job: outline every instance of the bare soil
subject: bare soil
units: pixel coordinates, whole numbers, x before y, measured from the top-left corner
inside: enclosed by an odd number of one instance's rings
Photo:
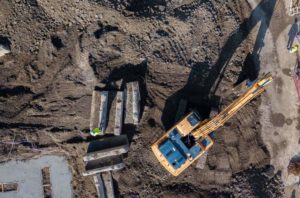
[[[178,177],[173,177],[167,173],[155,158],[150,150],[150,145],[158,139],[174,122],[178,103],[181,98],[187,99],[189,109],[197,109],[204,118],[209,115],[212,95],[223,95],[222,106],[228,105],[237,95],[231,93],[234,84],[247,78],[251,79],[255,73],[249,65],[259,64],[255,58],[256,52],[254,45],[257,40],[251,31],[258,21],[251,17],[252,9],[247,1],[228,0],[218,1],[176,1],[112,0],[96,1],[22,0],[2,0],[0,10],[0,43],[8,40],[12,53],[0,59],[0,141],[7,141],[0,144],[0,154],[2,162],[9,159],[26,159],[38,154],[57,153],[67,157],[73,176],[73,188],[75,197],[96,197],[96,191],[92,177],[81,177],[84,167],[82,158],[90,141],[95,139],[89,136],[90,113],[93,90],[101,85],[108,89],[118,87],[119,80],[127,82],[136,80],[140,82],[142,91],[142,113],[139,127],[123,126],[130,139],[130,150],[125,159],[126,169],[113,173],[120,197],[255,197],[277,197],[282,195],[280,172],[276,172],[270,165],[270,155],[261,137],[258,109],[261,99],[257,97],[222,128],[218,129],[214,146],[208,154],[207,164],[203,170],[196,169],[195,164]],[[272,17],[272,1],[267,1],[259,6]],[[271,120],[282,125],[282,116],[274,115]],[[9,144],[10,141],[21,142],[18,144]]]
[[[300,1],[298,0],[292,0],[292,8],[295,8],[300,6]]]

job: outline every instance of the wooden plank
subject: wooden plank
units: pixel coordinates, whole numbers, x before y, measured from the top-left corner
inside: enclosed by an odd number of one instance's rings
[[[43,167],[45,168],[41,169],[42,175],[42,179],[43,189],[44,197],[47,198],[51,198],[52,196],[52,189],[51,185],[50,172],[50,168],[48,167]]]

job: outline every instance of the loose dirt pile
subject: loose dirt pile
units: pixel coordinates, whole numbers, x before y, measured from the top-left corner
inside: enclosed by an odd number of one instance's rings
[[[251,7],[245,2],[232,0],[224,1],[167,1],[115,0],[95,1],[23,0],[3,0],[0,6],[0,43],[8,40],[13,53],[0,59],[0,115],[1,139],[0,148],[2,159],[17,158],[27,158],[38,153],[61,153],[68,157],[74,177],[73,185],[75,197],[94,197],[96,193],[92,178],[84,178],[80,175],[84,167],[82,159],[88,144],[93,139],[88,135],[92,89],[96,86],[111,88],[120,80],[128,81],[137,80],[141,83],[142,90],[143,112],[140,125],[135,131],[128,131],[131,142],[129,154],[125,159],[126,168],[114,174],[118,186],[119,194],[123,197],[187,197],[244,196],[244,192],[254,196],[262,194],[272,197],[281,195],[280,177],[279,173],[269,172],[269,154],[260,137],[260,125],[257,111],[260,99],[254,100],[226,125],[218,130],[214,146],[208,155],[207,165],[203,171],[192,166],[180,176],[175,178],[166,173],[150,151],[150,145],[173,124],[179,99],[184,98],[188,100],[189,107],[198,110],[204,118],[209,115],[211,94],[224,95],[223,106],[228,104],[237,96],[227,94],[239,79],[243,64],[255,40],[247,28],[253,24],[245,18],[251,14]],[[9,141],[21,141],[16,145],[9,144]],[[257,186],[257,182],[262,182],[263,187]]]

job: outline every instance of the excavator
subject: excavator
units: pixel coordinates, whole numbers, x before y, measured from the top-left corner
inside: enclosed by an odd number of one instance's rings
[[[178,176],[180,174],[186,169],[195,161],[212,147],[214,142],[213,143],[214,132],[239,111],[244,106],[257,96],[261,94],[269,83],[273,80],[272,76],[268,73],[254,83],[252,85],[248,90],[218,114],[211,118],[203,120],[196,111],[192,111],[173,126],[159,139],[155,143],[151,145],[151,149],[156,157],[166,170],[174,176]]]

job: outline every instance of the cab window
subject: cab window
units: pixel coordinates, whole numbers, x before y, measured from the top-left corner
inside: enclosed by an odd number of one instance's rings
[[[199,119],[195,114],[191,114],[187,119],[191,126],[194,126],[199,123],[200,120]]]

